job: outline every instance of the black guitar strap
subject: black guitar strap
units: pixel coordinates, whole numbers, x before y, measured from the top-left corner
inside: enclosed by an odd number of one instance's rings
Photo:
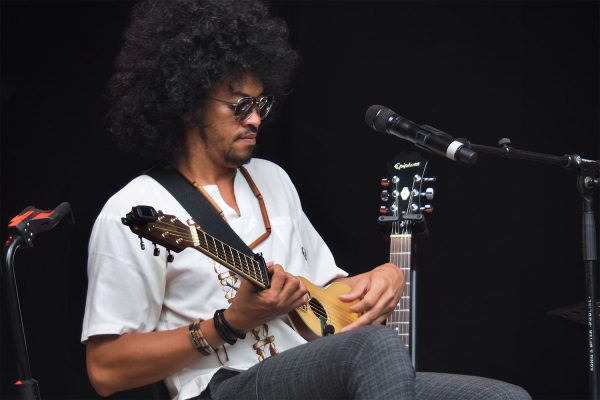
[[[183,207],[200,227],[204,231],[232,247],[252,257],[254,253],[233,230],[230,226],[217,212],[204,196],[186,179],[173,167],[162,165],[157,165],[144,173],[153,178],[165,188]]]

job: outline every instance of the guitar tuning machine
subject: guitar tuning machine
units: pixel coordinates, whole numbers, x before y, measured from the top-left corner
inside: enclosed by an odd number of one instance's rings
[[[380,195],[380,197],[383,202],[387,202],[389,199],[389,192],[387,190],[383,190]]]
[[[385,178],[384,178],[380,180],[380,185],[384,188],[385,188],[389,187],[390,183],[389,179]]]
[[[428,200],[432,200],[434,197],[434,189],[432,188],[426,188],[425,192],[421,192],[419,195],[422,197],[424,197]]]
[[[174,255],[172,255],[170,250],[167,250],[168,253],[167,260],[168,263],[174,261]]]
[[[414,176],[414,180],[416,183],[420,183],[421,181],[426,182],[434,182],[436,181],[436,177],[422,177],[418,174]]]
[[[153,254],[155,256],[159,256],[160,254],[160,250],[155,243],[153,243],[154,247]]]
[[[433,207],[430,205],[425,205],[422,207],[420,207],[420,211],[426,213],[432,213],[433,211]]]
[[[139,236],[140,242],[140,246],[141,250],[145,250],[145,244],[144,244],[142,236]]]
[[[421,207],[420,207],[416,204],[413,203],[410,208],[412,212],[416,212],[418,211],[422,212],[429,213],[433,212],[433,208],[430,204],[429,206],[428,204]]]

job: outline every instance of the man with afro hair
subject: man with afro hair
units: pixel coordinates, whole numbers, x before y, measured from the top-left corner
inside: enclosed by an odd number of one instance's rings
[[[97,219],[90,238],[88,268],[89,282],[82,337],[86,347],[88,376],[96,391],[102,396],[163,380],[173,399],[470,399],[528,399],[528,395],[516,386],[485,378],[414,372],[409,356],[394,331],[381,325],[401,297],[404,281],[401,270],[390,262],[365,273],[350,277],[335,264],[331,252],[303,213],[298,195],[286,172],[269,161],[251,158],[261,123],[270,113],[274,98],[284,93],[299,55],[289,46],[287,28],[281,20],[271,17],[265,5],[254,1],[224,0],[151,0],[136,4],[110,84],[110,128],[123,148],[167,165],[186,179],[253,251],[264,254],[271,283],[264,291],[194,249],[186,249],[171,261],[166,251],[155,257],[151,251],[140,251],[140,241],[120,220],[135,205],[150,205],[184,221],[191,218],[187,210],[160,184],[146,173],[136,178],[108,200]],[[349,288],[338,300],[359,317],[340,332],[308,342],[290,326],[285,314],[306,305],[312,297],[300,275],[319,287],[339,281]]]

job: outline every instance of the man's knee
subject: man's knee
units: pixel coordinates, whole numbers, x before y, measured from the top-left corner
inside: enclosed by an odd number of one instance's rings
[[[353,331],[349,332],[350,337],[348,339],[347,348],[356,354],[357,359],[363,359],[370,358],[384,362],[390,362],[402,364],[411,365],[410,357],[408,351],[402,343],[400,337],[391,329],[380,325],[361,327]]]
[[[467,398],[475,400],[531,400],[531,398],[525,390],[518,386],[493,379],[473,376],[438,373],[417,373],[415,384],[416,394],[419,399],[428,400],[428,399],[435,400],[442,398],[449,400],[462,399]]]

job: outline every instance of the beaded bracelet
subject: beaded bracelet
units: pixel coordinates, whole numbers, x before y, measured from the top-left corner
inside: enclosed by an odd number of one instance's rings
[[[213,348],[209,344],[205,338],[200,328],[200,320],[197,320],[189,325],[188,334],[194,348],[201,353],[206,356],[208,356],[214,352]]]

